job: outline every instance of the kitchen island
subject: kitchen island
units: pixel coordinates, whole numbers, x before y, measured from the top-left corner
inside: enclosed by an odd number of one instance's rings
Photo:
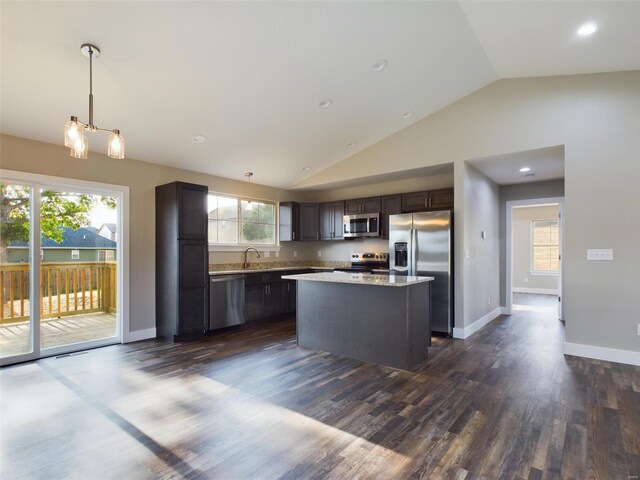
[[[434,277],[419,277],[338,272],[326,273],[283,275],[282,279],[297,280],[297,298],[296,321],[298,346],[329,352],[360,360],[403,369],[409,369],[426,359],[431,340],[430,315],[430,283]]]

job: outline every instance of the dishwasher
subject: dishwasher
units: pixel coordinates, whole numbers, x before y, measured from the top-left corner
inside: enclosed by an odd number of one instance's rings
[[[215,276],[210,276],[209,287],[209,330],[214,330],[231,326],[245,323],[245,319],[243,311],[244,307],[245,291],[245,275],[217,275]]]

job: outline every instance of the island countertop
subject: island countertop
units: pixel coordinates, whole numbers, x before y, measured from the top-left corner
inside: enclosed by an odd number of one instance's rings
[[[355,284],[394,287],[405,287],[411,285],[432,281],[435,277],[415,276],[385,275],[380,275],[364,273],[340,272],[320,272],[316,273],[286,275],[282,276],[283,279],[322,282]]]

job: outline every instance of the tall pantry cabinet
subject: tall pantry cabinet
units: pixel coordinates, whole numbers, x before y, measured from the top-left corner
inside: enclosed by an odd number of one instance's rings
[[[207,202],[208,187],[179,182],[156,186],[156,318],[157,336],[171,340],[179,340],[194,336],[201,336],[205,330],[208,310],[208,295]]]

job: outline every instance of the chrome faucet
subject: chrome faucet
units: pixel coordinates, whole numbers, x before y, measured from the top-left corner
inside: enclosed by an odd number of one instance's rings
[[[254,250],[256,253],[256,258],[260,258],[261,257],[258,251],[258,250],[253,247],[248,247],[245,251],[243,269],[247,269],[248,268],[250,264],[248,260],[248,253],[250,250]]]

